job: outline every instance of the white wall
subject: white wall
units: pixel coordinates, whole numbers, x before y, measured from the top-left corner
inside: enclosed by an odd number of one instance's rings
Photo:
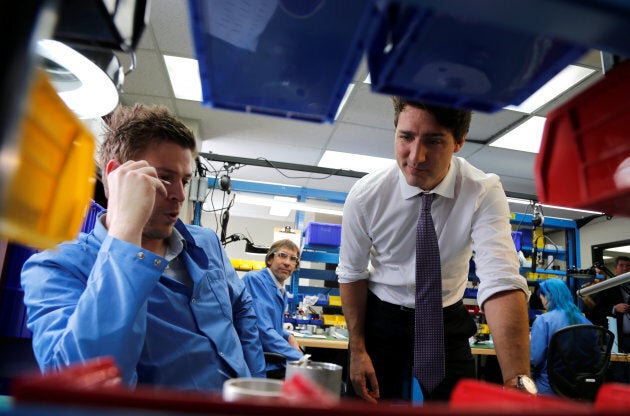
[[[599,218],[580,228],[580,247],[581,265],[577,266],[580,268],[587,268],[592,265],[591,250],[591,246],[593,245],[630,239],[630,218],[622,217],[614,217],[608,221],[606,218]]]

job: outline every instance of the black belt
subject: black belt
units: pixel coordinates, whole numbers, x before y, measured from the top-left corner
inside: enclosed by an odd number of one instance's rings
[[[406,307],[402,305],[393,304],[382,300],[380,298],[370,291],[368,291],[368,298],[372,298],[372,301],[378,303],[381,308],[389,310],[394,313],[399,312],[406,314],[413,314],[416,310],[413,308]],[[464,301],[460,300],[452,305],[443,308],[443,312],[446,313],[461,307]]]

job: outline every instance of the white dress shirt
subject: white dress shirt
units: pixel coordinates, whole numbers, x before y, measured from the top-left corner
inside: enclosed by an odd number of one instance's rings
[[[519,289],[529,295],[526,279],[519,274],[519,264],[514,244],[511,238],[510,214],[506,197],[498,176],[482,172],[460,157],[453,157],[446,178],[430,192],[438,194],[432,204],[432,216],[437,232],[441,261],[443,307],[449,306],[462,299],[468,281],[469,261],[474,252],[476,274],[480,280],[477,297],[479,305],[495,293],[508,290]],[[369,289],[383,301],[412,308],[415,304],[415,255],[416,225],[419,215],[422,189],[408,185],[397,163],[383,170],[369,174],[357,181],[350,191],[344,206],[339,264],[337,270],[339,283],[349,283],[364,279],[369,279]]]

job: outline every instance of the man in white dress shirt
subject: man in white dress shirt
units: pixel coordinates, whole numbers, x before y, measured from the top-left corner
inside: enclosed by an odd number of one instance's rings
[[[353,186],[344,205],[340,259],[337,271],[344,313],[350,334],[350,375],[355,394],[372,403],[379,399],[410,399],[414,342],[415,271],[416,224],[419,216],[422,192],[436,193],[431,209],[440,251],[445,348],[445,378],[432,392],[423,391],[425,400],[447,400],[458,379],[475,377],[475,367],[468,340],[477,330],[461,301],[467,284],[470,258],[473,254],[479,281],[477,301],[483,309],[492,334],[505,385],[522,388],[530,379],[527,300],[529,292],[525,278],[519,275],[519,265],[511,233],[508,204],[499,177],[478,170],[462,158],[453,156],[463,147],[471,117],[470,111],[450,109],[394,98],[395,152],[397,164],[364,177]]]

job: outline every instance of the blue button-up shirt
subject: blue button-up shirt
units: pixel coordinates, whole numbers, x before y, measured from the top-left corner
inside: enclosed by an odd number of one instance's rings
[[[290,333],[283,328],[283,317],[288,301],[286,292],[282,292],[276,283],[276,279],[272,275],[268,267],[261,270],[248,272],[243,279],[254,300],[254,304],[258,320],[258,326],[262,345],[265,352],[272,352],[284,355],[288,361],[299,360],[303,354],[289,344],[288,340]],[[267,364],[267,370],[272,370],[279,367],[273,364]]]
[[[186,242],[181,256],[194,284],[192,289],[163,273],[168,263],[166,259],[138,246],[110,237],[101,221],[97,221],[94,230],[88,234],[81,233],[76,241],[62,244],[54,251],[45,251],[32,256],[23,266],[22,283],[28,316],[28,327],[33,333],[33,350],[43,372],[97,357],[112,356],[122,372],[123,381],[131,385],[138,383],[193,390],[220,390],[225,380],[235,377],[264,377],[264,357],[259,338],[252,298],[233,268],[215,233],[201,227],[185,225],[180,221],[175,226]]]

